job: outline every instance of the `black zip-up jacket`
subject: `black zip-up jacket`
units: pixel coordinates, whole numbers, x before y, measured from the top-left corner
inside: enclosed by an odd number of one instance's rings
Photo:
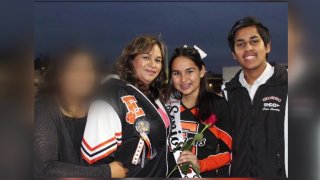
[[[230,107],[232,122],[233,151],[232,158],[231,176],[236,177],[285,177],[284,150],[284,123],[286,103],[288,88],[288,75],[287,70],[279,65],[275,64],[274,67],[274,73],[271,78],[269,78],[265,84],[259,86],[252,102],[246,88],[242,86],[239,80],[239,71],[231,81],[225,84],[224,92],[227,92],[227,97]]]

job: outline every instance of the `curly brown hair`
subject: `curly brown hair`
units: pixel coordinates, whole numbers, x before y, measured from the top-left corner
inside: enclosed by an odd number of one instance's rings
[[[166,55],[165,50],[166,52],[166,47],[163,41],[161,41],[158,37],[150,35],[140,35],[135,38],[130,42],[127,45],[123,50],[115,65],[114,69],[115,73],[119,75],[121,80],[122,80],[135,86],[145,94],[150,100],[154,101],[159,98],[162,102],[166,102],[167,78],[165,68],[166,68],[165,61]],[[148,86],[147,86],[142,82],[138,79],[136,77],[132,62],[137,55],[144,53],[150,52],[155,45],[158,45],[161,51],[162,59],[162,65],[161,70],[159,74],[153,82]]]

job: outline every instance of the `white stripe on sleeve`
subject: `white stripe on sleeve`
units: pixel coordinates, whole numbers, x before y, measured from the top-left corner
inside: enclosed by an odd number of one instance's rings
[[[91,104],[89,111],[86,125],[82,142],[81,154],[84,159],[90,164],[95,162],[106,157],[116,150],[121,143],[122,134],[122,130],[121,121],[118,115],[112,106],[106,102],[101,100],[98,100]]]

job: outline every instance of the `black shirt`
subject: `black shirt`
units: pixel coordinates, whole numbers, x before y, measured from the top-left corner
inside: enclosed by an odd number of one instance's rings
[[[61,177],[99,177],[110,178],[110,168],[108,164],[103,164],[92,167],[87,167],[81,160],[79,155],[80,151],[79,142],[80,135],[84,130],[78,127],[83,125],[80,124],[86,122],[75,120],[66,120],[59,109],[57,105],[51,96],[43,96],[35,101],[35,109],[34,118],[35,122],[34,133],[34,175],[36,178]],[[80,130],[73,131],[78,128]],[[78,125],[74,125],[75,122]]]
[[[83,136],[84,131],[87,117],[78,118],[66,116],[67,115],[63,115],[63,119],[66,125],[67,130],[69,134],[74,147],[75,151],[76,152],[78,157],[80,157],[80,153],[81,143]]]

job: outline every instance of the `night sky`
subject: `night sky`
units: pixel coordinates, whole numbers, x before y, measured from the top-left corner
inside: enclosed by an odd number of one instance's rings
[[[115,61],[128,41],[132,40],[136,35],[143,34],[161,35],[169,49],[168,54],[171,55],[174,48],[179,47],[185,44],[191,46],[196,45],[205,51],[208,55],[205,61],[208,70],[218,73],[222,73],[222,66],[233,66],[238,64],[233,60],[227,41],[227,34],[234,22],[243,17],[248,16],[254,16],[269,28],[272,40],[272,49],[269,58],[271,62],[287,63],[287,44],[288,40],[287,33],[287,22],[288,2],[35,2],[35,24],[34,28],[35,34],[35,55],[37,56],[41,54],[52,53],[62,47],[78,43],[87,44],[101,54],[107,60],[105,64],[110,65]]]

